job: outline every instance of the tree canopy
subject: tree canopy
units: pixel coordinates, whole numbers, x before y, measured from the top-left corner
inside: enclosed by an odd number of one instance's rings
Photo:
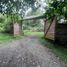
[[[30,7],[34,6],[34,4],[36,0],[0,0],[0,13],[8,13],[6,14],[15,13],[19,13],[19,14],[23,13],[24,15],[25,10],[26,10]]]
[[[52,17],[56,16],[60,18],[62,15],[66,20],[67,18],[67,0],[52,0],[50,4],[49,2],[49,6],[47,10],[46,11],[46,16],[48,17]]]

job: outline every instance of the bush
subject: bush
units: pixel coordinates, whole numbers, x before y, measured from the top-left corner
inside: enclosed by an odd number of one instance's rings
[[[21,18],[20,16],[16,14],[12,14],[8,15],[4,14],[5,15],[0,14],[0,32],[7,33],[11,33],[12,35],[13,31],[13,22],[15,22],[22,19]]]

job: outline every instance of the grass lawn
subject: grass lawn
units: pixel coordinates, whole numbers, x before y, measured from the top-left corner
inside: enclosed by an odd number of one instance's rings
[[[60,46],[59,47],[59,43],[56,47],[54,43],[53,45],[53,42],[51,42],[47,40],[46,40],[43,38],[41,38],[40,41],[41,42],[43,46],[45,46],[51,50],[60,60],[66,62],[67,64],[67,48]]]
[[[27,36],[34,36],[43,37],[44,35],[44,33],[42,32],[36,32],[24,31],[24,35]]]
[[[0,33],[0,46],[1,46],[5,43],[11,42],[13,40],[19,39],[23,36],[19,36],[15,37],[11,35],[7,34]]]

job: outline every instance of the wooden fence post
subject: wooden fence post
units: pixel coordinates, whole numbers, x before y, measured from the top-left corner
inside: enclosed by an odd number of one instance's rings
[[[45,34],[46,24],[46,20],[44,20],[44,36],[45,38]]]

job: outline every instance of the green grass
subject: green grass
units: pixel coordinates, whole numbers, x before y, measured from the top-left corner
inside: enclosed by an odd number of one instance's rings
[[[0,33],[0,46],[3,46],[3,44],[10,42],[17,39],[19,39],[23,36],[19,36],[15,37],[13,35]]]
[[[0,43],[11,40],[13,37],[8,34],[4,34],[0,33]]]
[[[67,64],[67,48],[60,46],[59,47],[59,43],[56,47],[54,43],[53,45],[53,42],[51,42],[47,40],[46,40],[43,38],[41,38],[40,41],[44,47],[45,46],[48,47],[60,60],[66,62]]]
[[[43,37],[44,35],[44,33],[42,32],[36,32],[24,31],[24,35],[27,36],[34,36]]]

